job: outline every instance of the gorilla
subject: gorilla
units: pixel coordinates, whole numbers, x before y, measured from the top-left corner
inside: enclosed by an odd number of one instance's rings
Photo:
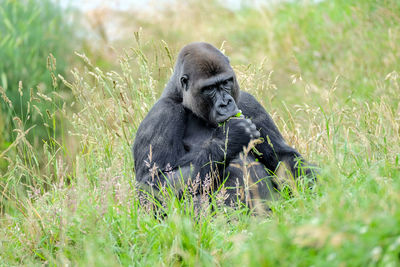
[[[269,200],[280,190],[280,183],[275,174],[279,166],[285,166],[291,177],[295,179],[302,175],[314,177],[313,170],[295,149],[286,144],[280,132],[269,115],[258,101],[250,94],[240,90],[235,74],[227,57],[211,44],[200,42],[186,45],[180,52],[172,75],[161,97],[151,109],[138,128],[133,147],[133,153],[137,181],[147,190],[156,191],[166,185],[171,186],[176,194],[181,194],[185,184],[189,184],[196,180],[198,184],[197,193],[202,192],[199,188],[208,186],[212,192],[224,187],[227,193],[225,204],[232,204],[243,200],[246,191],[246,204],[251,207],[251,200]],[[251,143],[254,148],[245,150]]]

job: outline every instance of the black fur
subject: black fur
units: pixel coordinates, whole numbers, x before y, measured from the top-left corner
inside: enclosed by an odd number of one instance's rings
[[[161,97],[155,104],[143,121],[138,129],[133,149],[137,182],[157,189],[160,183],[166,182],[179,189],[183,178],[185,183],[190,177],[193,181],[198,174],[202,182],[207,177],[217,177],[216,184],[220,184],[221,180],[226,179],[225,185],[230,187],[243,186],[243,173],[240,167],[243,163],[240,154],[252,139],[262,138],[266,141],[255,146],[259,153],[255,154],[251,152],[245,160],[249,163],[255,163],[249,171],[254,182],[259,181],[256,186],[258,191],[254,197],[264,199],[270,199],[273,185],[270,174],[275,171],[278,165],[282,161],[288,165],[294,177],[298,176],[297,161],[303,158],[296,150],[286,144],[282,136],[269,115],[257,100],[250,94],[240,90],[234,73],[227,58],[217,49],[208,43],[192,43],[183,48],[179,54],[174,72]],[[222,127],[220,123],[238,112],[239,108],[245,117],[228,119]],[[236,201],[236,189],[230,189],[228,201]],[[306,173],[312,173],[311,169],[307,169]]]

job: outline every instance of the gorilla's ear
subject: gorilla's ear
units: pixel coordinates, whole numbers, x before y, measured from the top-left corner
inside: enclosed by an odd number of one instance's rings
[[[189,79],[187,75],[183,75],[180,79],[181,84],[182,88],[186,91],[188,90],[188,79]]]

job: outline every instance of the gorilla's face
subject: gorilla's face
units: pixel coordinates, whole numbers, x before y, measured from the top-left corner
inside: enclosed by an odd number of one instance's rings
[[[209,85],[202,86],[200,90],[202,95],[211,105],[211,110],[209,110],[209,121],[213,123],[219,123],[224,121],[238,113],[238,109],[235,102],[234,98],[232,96],[234,77],[228,77],[214,82]]]
[[[183,94],[183,105],[199,117],[205,120],[210,124],[215,126],[233,116],[239,112],[236,102],[239,93],[239,89],[236,78],[227,58],[217,48],[205,43],[195,43],[187,46],[182,50],[179,56],[177,66],[180,64],[179,84]]]

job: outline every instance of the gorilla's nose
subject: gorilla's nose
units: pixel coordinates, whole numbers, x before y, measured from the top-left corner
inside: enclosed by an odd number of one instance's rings
[[[220,109],[224,109],[231,105],[232,103],[232,99],[225,99],[227,100],[223,100],[219,103],[218,108]]]
[[[235,115],[238,111],[238,109],[233,99],[227,99],[226,101],[222,101],[216,105],[216,113],[219,121],[224,121],[230,117]]]

